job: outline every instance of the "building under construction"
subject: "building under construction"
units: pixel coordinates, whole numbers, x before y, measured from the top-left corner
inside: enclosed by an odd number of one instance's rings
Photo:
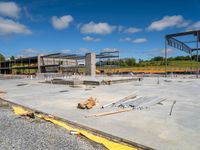
[[[23,58],[23,57],[15,59],[16,60],[7,60],[0,62],[0,73],[3,74],[26,74],[47,73],[64,73],[62,72],[69,73],[77,73],[94,74],[96,70],[96,64],[97,60],[100,61],[107,59],[111,59],[115,58],[119,59],[119,51],[112,51],[110,52],[100,52],[102,53],[96,55],[95,53],[87,53],[84,55],[71,54],[57,53],[45,55],[40,55],[31,57],[27,57]]]
[[[199,53],[200,47],[199,49],[200,35],[200,30],[193,30],[195,31],[191,31],[183,32],[179,33],[169,34],[165,36],[165,70],[166,74],[168,73],[167,69],[168,65],[167,66],[168,62],[167,57],[168,56],[167,51],[167,46],[170,46],[174,48],[182,51],[188,54],[191,58],[192,61],[192,56],[194,53],[194,56],[196,51],[196,68],[195,73],[196,71],[196,76],[198,79],[199,73]],[[184,41],[180,39],[178,39],[182,37],[184,37],[186,38],[191,40]]]

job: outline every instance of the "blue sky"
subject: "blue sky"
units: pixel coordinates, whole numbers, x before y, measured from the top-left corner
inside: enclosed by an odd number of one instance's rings
[[[0,53],[2,53],[6,56],[16,55],[17,56],[25,56],[36,55],[39,53],[51,53],[55,52],[76,53],[82,54],[90,51],[98,53],[101,51],[111,51],[115,49],[120,50],[120,57],[132,57],[144,59],[148,59],[154,56],[163,56],[164,40],[164,35],[166,34],[185,31],[193,29],[200,29],[200,4],[199,0],[169,0],[165,1],[157,0],[77,0],[23,0],[9,1],[5,0],[0,2]],[[185,54],[171,48],[168,51],[170,56],[183,55]]]

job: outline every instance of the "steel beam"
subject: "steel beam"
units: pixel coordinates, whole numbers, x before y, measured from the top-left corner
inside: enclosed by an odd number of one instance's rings
[[[170,38],[166,38],[167,40],[167,44],[170,46],[185,52],[189,54],[191,54],[192,50],[189,46],[182,42],[172,37]]]
[[[175,37],[182,36],[191,35],[195,35],[196,36],[199,32],[200,34],[200,30],[194,30],[196,31],[191,31],[183,32],[179,33],[171,34],[166,35],[167,38]],[[199,40],[199,39],[198,38],[198,40]]]

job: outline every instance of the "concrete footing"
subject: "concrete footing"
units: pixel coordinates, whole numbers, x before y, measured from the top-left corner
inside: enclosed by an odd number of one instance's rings
[[[58,79],[53,79],[50,81],[46,81],[46,83],[56,84],[69,85],[108,85],[120,83],[135,81],[140,81],[143,79],[141,78],[126,78],[124,79],[118,79],[102,80],[74,80]]]

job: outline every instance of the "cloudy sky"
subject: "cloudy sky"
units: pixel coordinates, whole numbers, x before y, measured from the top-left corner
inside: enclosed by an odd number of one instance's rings
[[[200,4],[199,0],[162,0],[83,0],[18,0],[14,1],[0,0],[0,53],[2,53],[6,56],[17,55],[17,56],[21,55],[25,56],[36,55],[39,53],[51,53],[55,52],[74,53],[78,53],[82,54],[90,51],[98,53],[104,50],[120,50],[121,57],[132,57],[146,59],[150,58],[154,56],[163,55],[164,41],[164,34],[200,29]],[[168,51],[171,56],[182,55],[183,53],[170,48]]]

